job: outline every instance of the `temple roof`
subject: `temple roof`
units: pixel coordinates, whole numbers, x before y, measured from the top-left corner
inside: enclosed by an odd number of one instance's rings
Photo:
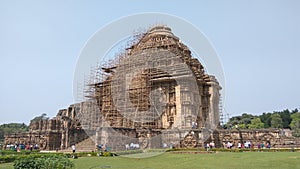
[[[173,38],[179,40],[179,38],[175,36],[172,32],[171,28],[167,26],[156,26],[152,28],[148,31],[148,36],[152,36],[151,37],[153,36],[162,35]]]
[[[167,26],[165,26],[159,25],[161,26],[156,26],[151,28],[145,33],[143,35],[137,42],[137,43],[133,45],[129,48],[130,50],[129,54],[132,54],[138,51],[151,48],[156,48],[166,46],[164,47],[170,46],[177,47],[183,50],[189,51],[189,49],[180,41],[178,37],[173,34],[171,28]]]

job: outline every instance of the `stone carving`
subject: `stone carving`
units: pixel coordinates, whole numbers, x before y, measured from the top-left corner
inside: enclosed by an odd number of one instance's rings
[[[115,150],[125,150],[125,146],[130,144],[137,145],[141,148],[160,148],[164,145],[172,145],[177,147],[188,148],[201,147],[205,144],[213,141],[217,147],[222,147],[224,143],[231,142],[234,146],[241,142],[249,141],[255,144],[266,142],[270,143],[272,147],[284,147],[293,144],[300,144],[300,140],[282,135],[278,129],[260,130],[224,130],[219,127],[219,104],[221,87],[215,77],[206,73],[203,66],[197,59],[192,57],[192,52],[172,33],[171,28],[164,26],[156,26],[140,36],[134,44],[129,47],[125,53],[120,55],[115,63],[111,63],[104,67],[97,68],[98,76],[102,76],[98,82],[87,84],[90,88],[86,96],[89,100],[71,105],[66,109],[59,110],[57,114],[53,119],[36,121],[30,124],[30,132],[14,134],[5,136],[5,144],[22,144],[31,145],[38,144],[41,150],[49,150],[66,149],[75,143],[78,150],[82,147],[91,146],[89,150],[93,150],[96,144],[105,144]],[[151,105],[155,105],[154,109]]]
[[[188,148],[195,148],[197,145],[197,141],[195,136],[193,132],[189,132],[191,133],[187,134],[182,142],[182,146]]]

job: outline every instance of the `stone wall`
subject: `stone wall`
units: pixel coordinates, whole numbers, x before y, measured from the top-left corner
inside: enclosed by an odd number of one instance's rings
[[[231,129],[225,130],[219,129],[215,131],[215,135],[209,140],[207,141],[218,140],[217,144],[218,144],[219,147],[224,147],[224,144],[226,144],[229,142],[233,144],[233,146],[237,147],[238,143],[240,143],[251,142],[255,147],[259,144],[265,144],[265,145],[269,144],[273,148],[289,148],[295,146],[296,146],[300,147],[300,138],[296,138],[289,135],[290,134],[285,134],[284,129]],[[289,131],[288,128],[287,131]]]
[[[29,132],[6,136],[5,144],[38,144],[40,148],[46,150],[65,149],[74,144],[82,142],[89,137],[97,144],[104,144],[109,146],[114,150],[124,150],[127,143],[139,144],[141,148],[160,148],[165,144],[180,147],[202,147],[206,142],[214,141],[217,147],[222,147],[224,143],[230,142],[236,145],[240,142],[250,141],[254,144],[262,143],[270,143],[272,147],[282,147],[300,143],[295,138],[285,135],[278,129],[258,130],[223,130],[219,128],[220,112],[219,107],[221,87],[215,77],[206,73],[203,66],[197,59],[192,57],[192,53],[186,45],[181,42],[179,38],[174,35],[169,27],[163,26],[158,26],[149,30],[125,51],[125,55],[116,59],[116,63],[98,69],[94,72],[100,72],[96,76],[101,77],[102,81],[93,80],[87,95],[88,100],[70,105],[67,109],[61,109],[53,119],[36,121],[31,123]]]
[[[54,149],[59,148],[60,144],[61,135],[60,126],[60,121],[55,119],[51,119],[49,120],[43,120],[35,121],[31,122],[29,127],[30,131],[31,132],[18,133],[10,135],[6,135],[5,138],[5,144],[15,144],[34,145],[32,146],[37,145],[40,149],[44,150],[45,149]]]

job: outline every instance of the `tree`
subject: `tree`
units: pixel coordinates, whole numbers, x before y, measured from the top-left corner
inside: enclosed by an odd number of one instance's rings
[[[298,113],[299,111],[297,108],[293,110],[292,110],[291,114]]]
[[[231,125],[233,126],[238,125],[238,128],[243,129],[249,128],[248,127],[248,125],[252,122],[250,121],[258,116],[255,116],[250,114],[244,113],[240,116],[236,116],[231,118],[230,119],[227,124],[228,125],[232,124]]]
[[[264,128],[270,128],[271,126],[271,115],[273,114],[269,113],[264,113],[258,117],[260,118],[260,119],[263,124],[264,122]]]
[[[292,114],[291,117],[292,120],[290,126],[293,131],[293,135],[297,137],[300,137],[300,112],[299,112]]]
[[[289,110],[287,109],[279,112],[274,112],[274,114],[278,113],[281,117],[282,118],[282,122],[283,128],[290,128],[290,126],[289,126],[291,122],[290,114],[291,116],[291,114]]]
[[[238,127],[240,129],[246,129],[248,126],[245,124],[239,124]]]
[[[283,122],[281,116],[280,117],[279,113],[274,113],[276,114],[272,114],[271,117],[271,127],[274,128],[282,128],[283,126]]]
[[[4,135],[7,134],[12,134],[22,132],[28,131],[29,129],[29,128],[26,124],[22,123],[8,123],[10,124],[6,124],[0,125],[0,141],[1,143],[4,139]]]
[[[48,118],[46,113],[44,113],[39,116],[37,116],[30,121],[31,123],[37,121],[50,119]]]
[[[259,129],[264,128],[264,123],[261,122],[260,118],[256,118],[251,120],[251,124],[249,124],[248,128],[251,129]]]

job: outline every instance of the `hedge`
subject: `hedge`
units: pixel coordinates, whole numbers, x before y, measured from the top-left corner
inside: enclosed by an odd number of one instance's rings
[[[260,149],[254,148],[256,149],[250,148],[239,149],[235,148],[230,149],[218,148],[214,148],[212,149],[208,149],[208,151],[221,152],[289,152],[300,151],[300,148],[273,148],[267,149],[269,148]],[[171,149],[167,150],[167,152],[178,151],[207,151],[206,149],[202,148],[186,148],[188,149],[182,148],[178,148],[176,149]]]
[[[65,156],[61,155],[46,155],[38,156],[34,155],[31,155],[27,156],[21,156],[17,158],[14,162],[14,168],[17,169],[22,169],[26,168],[35,169],[52,169],[50,168],[57,169],[70,169],[74,168],[74,164]]]
[[[17,158],[17,156],[0,156],[0,164],[3,163],[9,163],[15,161]]]
[[[1,150],[0,152],[0,156],[7,155],[26,155],[33,154],[37,154],[40,152],[37,150],[31,150],[33,151],[27,150],[23,150],[19,152],[11,150]]]

